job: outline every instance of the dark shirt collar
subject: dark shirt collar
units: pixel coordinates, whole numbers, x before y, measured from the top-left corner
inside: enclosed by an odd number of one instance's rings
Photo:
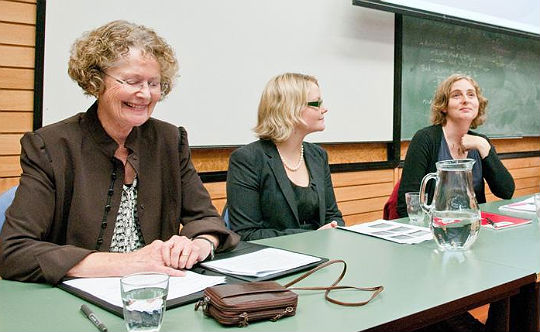
[[[104,154],[111,158],[115,155],[114,154],[118,148],[118,145],[114,139],[107,134],[100,121],[97,114],[98,105],[98,101],[95,101],[90,107],[83,116],[81,122],[81,126],[86,135],[92,138],[93,140]],[[132,157],[137,155],[138,149],[137,139],[140,134],[140,127],[134,127],[126,139],[125,146],[129,151],[130,156],[129,160],[133,164]],[[137,168],[137,165],[132,165]],[[135,158],[136,161],[139,158]]]

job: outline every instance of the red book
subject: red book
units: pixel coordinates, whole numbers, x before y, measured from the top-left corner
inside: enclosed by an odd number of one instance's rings
[[[485,212],[481,212],[482,224],[483,226],[490,227],[496,229],[501,229],[531,223],[532,219],[526,219],[497,214]]]

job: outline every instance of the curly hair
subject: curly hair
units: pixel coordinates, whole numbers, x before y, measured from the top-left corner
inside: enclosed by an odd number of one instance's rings
[[[258,118],[257,125],[253,130],[259,138],[266,139],[270,139],[275,142],[282,142],[289,138],[297,124],[302,123],[301,111],[307,105],[311,82],[318,86],[318,82],[316,78],[312,76],[296,73],[284,73],[273,78],[268,82],[262,94],[258,109]]]
[[[143,54],[152,55],[160,65],[160,70],[162,87],[161,94],[163,99],[170,92],[178,70],[178,63],[172,47],[168,44],[152,30],[142,25],[139,25],[122,20],[116,20],[83,34],[81,38],[77,39],[72,46],[68,69],[68,74],[83,89],[85,94],[93,96],[97,98],[104,89],[103,72],[114,65],[117,60],[129,53],[130,48],[137,48],[142,50]]]
[[[461,74],[452,74],[438,85],[438,86],[431,104],[431,120],[432,124],[437,125],[439,124],[443,126],[447,123],[447,112],[442,112],[447,110],[449,98],[452,86],[454,82],[464,79],[470,82],[474,86],[479,103],[479,107],[477,116],[471,123],[470,128],[474,129],[481,125],[485,122],[487,115],[487,108],[488,100],[482,95],[481,90],[477,82],[469,76]]]

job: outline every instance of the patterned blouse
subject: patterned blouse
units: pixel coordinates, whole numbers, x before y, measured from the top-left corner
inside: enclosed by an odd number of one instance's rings
[[[123,185],[122,195],[111,243],[110,252],[118,252],[123,253],[135,251],[145,245],[138,219],[137,206],[137,178],[135,177],[132,185]]]

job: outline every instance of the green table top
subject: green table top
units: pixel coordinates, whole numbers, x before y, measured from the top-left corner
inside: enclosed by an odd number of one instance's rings
[[[372,328],[391,322],[407,325],[412,318],[431,317],[439,312],[443,315],[453,312],[463,311],[488,302],[488,295],[519,287],[534,280],[534,274],[539,272],[540,259],[538,222],[502,231],[482,229],[478,240],[469,251],[461,253],[443,253],[438,251],[432,241],[417,245],[405,245],[337,229],[305,233],[257,241],[259,243],[334,259],[344,259],[348,265],[347,274],[341,284],[365,287],[384,284],[385,289],[379,296],[364,307],[343,307],[325,301],[323,292],[311,291],[297,291],[300,295],[296,316],[283,319],[276,322],[263,322],[250,324],[249,331],[291,331],[358,331]],[[80,305],[86,301],[59,289],[46,285],[0,280],[0,331],[98,331],[79,311]],[[198,311],[193,310],[193,303],[166,311],[162,331],[223,331],[224,328]],[[333,282],[341,270],[340,266],[332,266],[301,282],[305,286],[326,286]],[[111,331],[126,331],[122,319],[93,305],[89,305]],[[343,301],[356,301],[367,298],[368,293],[340,292],[333,295]],[[294,278],[289,276],[278,280],[282,284]]]

